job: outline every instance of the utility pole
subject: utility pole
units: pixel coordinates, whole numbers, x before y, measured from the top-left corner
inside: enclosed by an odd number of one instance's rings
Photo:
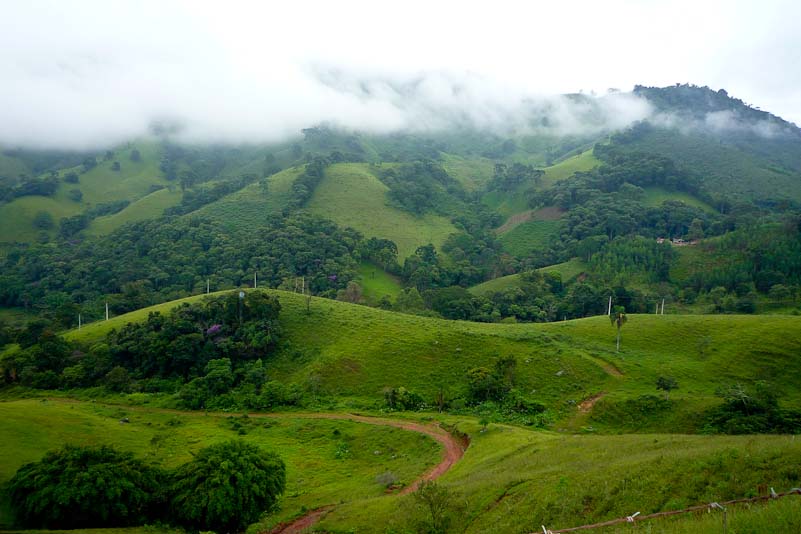
[[[109,319],[109,313],[108,302],[106,302],[105,305],[105,320],[108,321]]]
[[[254,289],[257,288],[257,273],[258,272],[254,271]]]
[[[206,294],[208,295],[210,292],[210,282],[208,278],[207,279],[207,283]]]
[[[665,300],[663,297],[661,307],[661,315],[664,315],[664,312]]]
[[[612,297],[610,294],[608,305],[608,311],[607,315],[610,316],[611,316],[612,298]]]
[[[80,330],[82,326],[82,318],[80,312],[78,315],[78,330]]]
[[[655,308],[655,314],[659,314],[659,302],[657,302]]]
[[[302,295],[305,295],[305,276],[303,276],[302,279]]]

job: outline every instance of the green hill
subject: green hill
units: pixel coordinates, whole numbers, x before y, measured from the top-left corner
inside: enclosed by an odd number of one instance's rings
[[[159,168],[161,149],[157,143],[149,141],[141,141],[114,148],[110,159],[99,158],[96,166],[84,173],[82,167],[61,168],[57,172],[61,180],[53,197],[37,196],[24,196],[0,205],[0,219],[4,222],[0,227],[0,242],[31,242],[36,240],[41,230],[34,227],[33,221],[38,212],[50,213],[55,227],[47,232],[52,237],[57,233],[59,219],[82,213],[99,204],[117,201],[127,201],[132,202],[129,213],[116,219],[98,222],[91,231],[96,234],[107,233],[121,224],[117,221],[127,222],[160,215],[161,211],[154,209],[152,201],[136,207],[137,201],[151,194],[151,186],[166,186],[168,182]],[[69,183],[63,180],[64,176],[72,171],[79,175],[79,183]],[[78,190],[83,195],[80,201],[73,200],[70,195],[71,190]],[[130,160],[130,152],[138,148],[141,158],[137,161]],[[112,169],[114,162],[119,162],[120,170],[116,171]],[[166,198],[163,194],[156,197],[162,201]]]
[[[644,429],[665,430],[668,423],[691,431],[693,414],[717,402],[716,389],[737,383],[750,384],[758,380],[768,381],[784,401],[801,407],[801,391],[796,387],[801,375],[801,317],[632,315],[622,332],[622,352],[615,353],[615,330],[605,316],[548,324],[488,324],[450,321],[399,314],[378,309],[315,298],[307,315],[301,295],[275,291],[282,303],[281,321],[287,347],[270,360],[270,372],[279,379],[304,385],[314,375],[322,391],[331,395],[378,400],[385,387],[405,387],[431,399],[441,386],[455,395],[464,389],[466,372],[476,366],[490,366],[499,353],[517,357],[519,388],[536,391],[534,397],[565,417],[572,419],[570,407],[603,390],[609,403],[621,402],[645,394],[655,394],[656,378],[663,375],[676,377],[681,387],[676,404],[663,417],[643,419]],[[177,303],[169,303],[87,326],[66,336],[89,344],[100,340],[111,327],[142,319],[153,309],[167,310]]]
[[[521,280],[520,274],[513,274],[487,281],[469,288],[471,293],[482,296],[520,286]],[[562,278],[563,283],[571,280],[586,270],[587,264],[578,258],[574,258],[566,262],[545,267],[538,269],[542,273],[554,272],[558,272]]]
[[[698,207],[709,213],[713,213],[716,211],[709,204],[687,193],[679,191],[669,191],[660,187],[646,187],[645,190],[645,196],[644,201],[646,205],[652,206],[656,206],[660,205],[666,201],[679,201],[690,206]]]
[[[523,182],[513,191],[508,192],[502,191],[491,191],[484,194],[481,201],[505,217],[511,217],[524,212],[530,209],[526,191],[535,187],[539,189],[546,188],[561,180],[568,178],[576,172],[587,171],[599,165],[600,161],[594,157],[592,148],[567,158],[553,165],[541,168],[544,172],[539,184]]]
[[[306,208],[313,213],[332,220],[341,226],[354,228],[366,236],[390,239],[396,243],[400,262],[413,253],[417,247],[431,243],[437,247],[441,247],[447,237],[456,230],[449,220],[443,216],[427,213],[418,217],[389,205],[386,194],[389,189],[372,172],[369,164],[343,163],[332,165],[325,170],[325,177],[315,190]]]
[[[302,167],[293,167],[272,175],[260,181],[249,185],[193,212],[190,216],[196,216],[207,217],[221,222],[228,226],[240,228],[247,228],[259,226],[266,220],[279,214],[286,206],[290,197],[293,182],[302,171]]]
[[[107,235],[124,224],[128,223],[157,218],[163,214],[165,210],[180,203],[182,194],[178,191],[164,188],[153,192],[130,204],[119,212],[111,215],[99,217],[93,220],[86,231],[87,235]]]
[[[170,412],[54,399],[49,401],[36,399],[0,402],[0,466],[0,484],[5,484],[22,464],[38,460],[47,452],[68,443],[75,445],[111,445],[163,466],[173,468],[190,460],[201,448],[235,438],[244,439],[268,450],[277,451],[287,464],[287,489],[280,511],[270,518],[275,521],[289,519],[305,510],[343,499],[361,499],[381,496],[386,488],[376,479],[389,471],[398,482],[408,484],[438,461],[439,444],[423,435],[389,427],[380,427],[348,421],[286,417],[262,419],[220,414],[211,417],[199,412]],[[10,527],[11,518],[5,493],[0,496],[0,528]],[[129,424],[119,424],[122,417],[128,417]],[[109,533],[122,532],[110,529]]]

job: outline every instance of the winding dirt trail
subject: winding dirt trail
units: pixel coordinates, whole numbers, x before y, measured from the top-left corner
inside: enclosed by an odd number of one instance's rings
[[[441,427],[436,425],[350,414],[319,413],[307,414],[256,414],[248,414],[253,417],[297,417],[304,418],[345,420],[380,426],[387,426],[420,433],[428,436],[443,445],[443,456],[441,461],[435,466],[417,478],[414,482],[403,489],[396,495],[404,495],[415,491],[422,482],[437,479],[448,471],[463,455],[465,450],[469,444],[467,438],[459,439]],[[299,534],[305,531],[315,524],[334,508],[333,504],[310,511],[292,522],[281,524],[264,534]]]

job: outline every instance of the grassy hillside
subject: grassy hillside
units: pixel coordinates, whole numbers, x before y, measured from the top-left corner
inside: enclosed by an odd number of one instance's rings
[[[571,176],[576,172],[585,172],[590,170],[600,164],[600,161],[594,157],[592,149],[591,149],[565,159],[549,167],[543,169],[545,173],[542,179],[542,184],[547,187],[558,181],[565,179]]]
[[[630,515],[637,511],[644,514],[753,495],[761,484],[786,490],[795,485],[797,464],[801,459],[801,443],[786,436],[736,437],[664,435],[616,436],[560,435],[491,424],[485,433],[474,423],[462,422],[458,427],[471,433],[472,441],[462,461],[441,479],[441,484],[455,493],[452,503],[455,512],[456,531],[477,534],[485,532],[519,533],[541,531],[540,525],[556,530]],[[381,533],[387,528],[399,531],[414,520],[414,508],[410,497],[399,502],[371,499],[338,507],[321,522],[320,529]],[[729,509],[739,524],[754,523],[753,517],[767,521],[754,530],[744,529],[735,532],[793,532],[801,525],[801,497],[788,497],[772,506],[773,514],[766,514],[761,507]],[[628,532],[632,530],[651,532],[720,532],[722,516],[716,513],[703,516],[683,515],[679,521],[655,520],[639,525],[587,532]]]
[[[422,414],[416,417],[454,425],[472,438],[463,458],[439,482],[456,496],[450,502],[459,532],[530,532],[532,521],[556,529],[624,516],[639,510],[643,514],[757,494],[757,486],[775,487],[779,491],[788,489],[796,482],[796,467],[801,461],[801,444],[787,436],[718,436],[642,435],[604,436],[559,434],[492,424],[484,432],[473,418]],[[267,530],[277,523],[323,505],[336,505],[318,526],[329,531],[354,531],[377,534],[410,527],[419,517],[410,496],[385,495],[378,477],[390,471],[401,483],[412,480],[439,459],[439,445],[418,433],[342,420],[307,419],[290,413],[271,418],[169,411],[140,407],[113,406],[59,399],[0,401],[0,431],[8,438],[0,442],[0,484],[8,480],[19,466],[65,443],[112,445],[167,468],[182,464],[201,447],[236,437],[280,453],[287,465],[287,488],[280,510],[252,528],[256,531]],[[790,497],[764,508],[729,508],[730,526],[760,520],[764,526],[800,525],[801,500]],[[642,525],[650,532],[699,532],[699,524],[719,529],[721,517],[682,516],[679,521],[657,520]],[[10,518],[6,501],[0,502],[0,525],[7,525]],[[145,529],[109,530],[103,534],[153,532]],[[789,532],[794,530],[778,528],[753,532]],[[125,425],[117,421],[124,416],[131,421]]]
[[[118,213],[97,218],[92,221],[86,231],[87,235],[107,235],[124,224],[156,218],[162,215],[167,208],[177,205],[181,202],[182,195],[180,191],[164,188],[149,194],[142,198],[132,203]]]
[[[557,235],[561,224],[559,220],[531,220],[515,227],[509,231],[499,236],[499,239],[503,246],[504,250],[515,256],[522,257],[529,255],[532,251],[542,249],[546,247],[551,238]]]
[[[369,302],[378,303],[384,296],[394,300],[400,292],[402,287],[399,279],[393,275],[390,274],[371,262],[365,261],[359,265],[357,282],[361,285],[365,299]]]
[[[144,216],[150,216],[153,210],[137,213],[142,207],[133,207],[136,201],[148,195],[152,185],[168,185],[159,168],[161,149],[155,142],[142,141],[115,148],[113,158],[103,161],[100,157],[96,167],[82,174],[82,167],[63,169],[58,173],[62,178],[69,172],[79,173],[79,183],[73,184],[62,181],[53,197],[33,196],[21,197],[0,206],[0,242],[28,242],[36,240],[40,231],[33,227],[33,220],[38,212],[43,211],[51,215],[56,226],[48,232],[51,237],[55,235],[61,218],[78,214],[97,204],[121,200],[131,201],[133,210],[119,220],[139,220]],[[120,225],[108,221],[99,223],[92,231],[97,234],[112,230]],[[83,196],[79,203],[71,199],[68,192],[74,189],[80,190]],[[130,161],[130,153],[135,147],[141,154],[141,161]],[[120,162],[120,171],[114,171],[111,167],[116,160]]]
[[[194,212],[189,216],[202,216],[218,220],[232,227],[246,228],[261,225],[266,220],[276,215],[286,206],[290,196],[292,185],[297,177],[302,171],[302,167],[294,167],[272,175],[261,181],[249,185],[217,201],[207,205]]]
[[[801,406],[801,393],[796,386],[801,380],[801,317],[632,315],[622,331],[621,352],[615,353],[615,330],[605,316],[548,324],[487,324],[449,321],[413,316],[315,298],[307,315],[302,296],[276,291],[282,305],[283,347],[270,361],[270,371],[276,378],[305,385],[312,377],[324,393],[373,401],[381,400],[383,388],[403,386],[431,399],[441,386],[453,397],[464,392],[466,371],[476,366],[491,366],[497,355],[511,355],[518,359],[518,386],[557,412],[565,420],[573,420],[576,404],[600,392],[606,392],[604,402],[610,405],[646,394],[656,394],[655,383],[658,376],[673,376],[680,387],[668,412],[642,420],[643,430],[693,429],[693,413],[720,402],[714,393],[721,387],[764,379],[788,405]],[[70,332],[67,337],[89,343],[99,340],[110,327],[146,317],[150,308]],[[168,310],[171,305],[162,305],[154,309]],[[614,421],[606,426],[614,431]]]
[[[517,287],[521,284],[520,274],[513,274],[507,276],[501,277],[473,286],[469,289],[471,293],[478,295],[486,295],[495,292],[502,291],[509,288]],[[545,267],[537,270],[544,273],[551,272],[558,272],[561,276],[564,283],[576,277],[587,268],[586,264],[577,257],[566,262]]]
[[[292,518],[306,508],[312,508],[338,501],[381,496],[385,490],[376,478],[390,470],[400,483],[410,483],[428,468],[438,462],[440,445],[426,436],[390,427],[379,427],[347,421],[323,420],[288,417],[266,419],[244,418],[239,415],[210,416],[202,413],[162,412],[130,407],[107,407],[93,403],[38,399],[0,402],[0,468],[0,485],[4,485],[22,464],[40,459],[47,452],[68,443],[86,445],[112,445],[167,468],[175,467],[190,460],[200,448],[230,439],[240,438],[280,454],[287,466],[287,487],[280,511],[271,518],[275,522]],[[0,528],[8,526],[11,519],[4,493],[0,498]],[[118,421],[127,416],[130,422],[124,425]]]
[[[83,194],[83,202],[90,205],[118,200],[133,200],[141,198],[149,193],[149,187],[154,184],[167,185],[167,181],[163,177],[159,167],[161,155],[161,148],[156,142],[139,142],[114,149],[114,158],[107,161],[99,161],[96,167],[81,175],[79,184],[61,183],[58,194],[74,188],[81,190]],[[141,160],[137,162],[130,160],[130,153],[133,148],[137,148],[141,154]],[[114,161],[120,161],[121,171],[113,171],[111,168]]]
[[[397,244],[400,262],[413,253],[417,247],[431,243],[440,248],[448,235],[457,230],[446,217],[429,213],[419,217],[388,205],[386,194],[388,188],[371,172],[369,164],[344,163],[332,165],[326,169],[326,176],[316,189],[307,207],[313,213],[332,220],[341,226],[352,227],[368,237],[377,237],[390,239]]]
[[[15,242],[31,242],[36,240],[40,230],[33,226],[33,221],[39,211],[43,211],[50,214],[53,219],[55,228],[46,233],[51,236],[56,234],[59,218],[75,215],[83,210],[81,204],[57,197],[25,196],[8,203],[0,204],[0,242],[8,243]]]
[[[590,170],[600,163],[593,155],[592,149],[577,154],[551,166],[543,167],[544,174],[538,188],[548,188],[558,181],[569,177],[576,172]],[[481,200],[488,206],[492,208],[505,217],[510,217],[529,210],[528,200],[525,191],[536,185],[532,183],[521,183],[516,190],[511,192],[493,191],[486,193]]]
[[[494,171],[494,163],[491,159],[480,157],[471,158],[450,154],[442,153],[442,166],[450,176],[460,182],[466,191],[475,191],[481,189],[492,178]]]
[[[691,195],[680,191],[669,191],[663,188],[657,187],[649,187],[645,189],[645,196],[644,201],[647,206],[658,206],[667,201],[679,201],[685,204],[699,208],[710,213],[715,213],[715,210],[710,205]]]

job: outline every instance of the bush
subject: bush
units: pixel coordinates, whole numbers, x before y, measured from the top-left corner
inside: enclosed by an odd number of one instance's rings
[[[38,229],[44,230],[48,230],[54,227],[54,223],[53,218],[51,214],[47,212],[43,211],[36,212],[33,222],[33,226]]]
[[[179,467],[173,477],[171,488],[171,518],[185,528],[223,532],[237,532],[256,521],[262,513],[271,509],[284,491],[286,480],[285,463],[275,454],[265,452],[253,445],[235,440],[202,449],[192,461]]]
[[[143,524],[151,518],[158,507],[163,475],[160,471],[141,462],[128,453],[119,452],[109,447],[80,447],[68,445],[58,451],[49,453],[39,462],[26,464],[19,469],[9,483],[11,502],[18,522],[29,528],[68,529],[99,527],[114,527]]]
[[[421,408],[424,404],[423,398],[418,394],[410,391],[403,387],[397,388],[387,388],[384,390],[385,402],[388,408],[394,410],[416,410]]]

